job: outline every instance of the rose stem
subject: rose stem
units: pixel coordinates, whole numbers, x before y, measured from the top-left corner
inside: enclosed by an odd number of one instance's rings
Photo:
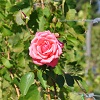
[[[20,95],[19,91],[18,86],[17,88],[16,84],[14,84],[14,87],[16,91],[18,98],[18,100]],[[7,56],[8,60],[10,60],[10,52],[9,50],[7,54],[8,58]],[[10,75],[13,80],[14,76],[13,75],[10,71]],[[7,39],[5,42],[8,47],[8,44]]]
[[[48,92],[47,96],[48,100],[51,100],[50,93],[50,88],[47,88],[47,94]]]
[[[76,78],[75,80],[76,82],[82,91],[86,94],[86,90],[82,87],[80,85],[78,81],[77,80]]]
[[[20,94],[19,90],[16,84],[14,84],[14,87],[16,91],[18,98],[19,100]],[[10,75],[13,80],[14,76],[11,72],[10,74]]]
[[[33,33],[29,28],[26,22],[25,23],[26,27],[29,31],[32,35]]]
[[[26,27],[31,34],[33,34],[33,33],[29,28],[26,22],[26,19],[27,17],[24,12],[20,10],[23,17],[24,17],[25,21],[23,20],[25,23]]]
[[[57,93],[56,84],[54,80],[52,79],[53,84],[54,88],[54,100],[57,100]]]

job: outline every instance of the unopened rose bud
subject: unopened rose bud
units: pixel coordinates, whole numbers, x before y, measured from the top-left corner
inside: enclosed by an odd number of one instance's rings
[[[29,19],[29,17],[27,17],[25,13],[21,11],[22,19]]]
[[[57,18],[55,16],[52,20],[53,23],[56,23],[57,22]]]
[[[59,33],[55,33],[53,34],[57,37],[55,38],[59,38],[59,36],[60,38]]]

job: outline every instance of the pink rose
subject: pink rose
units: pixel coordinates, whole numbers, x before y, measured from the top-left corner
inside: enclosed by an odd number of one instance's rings
[[[57,39],[55,35],[49,31],[46,31],[42,32],[37,32],[34,38],[31,42],[29,49],[29,54],[32,58],[33,62],[38,65],[43,65],[45,64],[49,66],[54,67],[57,65],[59,56],[62,54],[63,43],[62,43],[59,41]]]

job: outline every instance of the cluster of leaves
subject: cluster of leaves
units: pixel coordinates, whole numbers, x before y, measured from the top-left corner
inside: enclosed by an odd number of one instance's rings
[[[76,10],[75,11],[76,4],[75,0],[63,0],[61,1],[47,0],[43,3],[40,2],[42,1],[36,0],[0,0],[0,81],[1,87],[0,94],[2,94],[0,98],[2,100],[15,100],[19,98],[19,100],[38,100],[42,99],[44,100],[56,98],[60,98],[64,100],[68,99],[68,94],[71,90],[72,91],[70,87],[74,86],[75,81],[82,81],[81,77],[79,76],[83,74],[82,67],[83,69],[84,57],[83,47],[84,43],[84,37],[85,27],[84,23],[72,22],[66,22],[66,20],[72,20],[79,17],[76,15],[78,14]],[[38,65],[33,64],[31,58],[29,57],[28,48],[29,48],[30,42],[34,37],[36,31],[43,31],[45,30],[49,30],[54,33],[59,33],[60,37],[59,40],[63,42],[64,42],[63,54],[60,58],[58,65],[54,68],[46,67],[45,65],[41,66],[36,66]]]

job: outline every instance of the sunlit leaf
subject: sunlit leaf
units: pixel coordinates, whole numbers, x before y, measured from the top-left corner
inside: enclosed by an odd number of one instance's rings
[[[59,75],[62,75],[63,72],[61,67],[60,66],[56,66],[54,69],[54,72]]]
[[[19,53],[23,51],[24,49],[24,44],[20,43],[19,43],[15,45],[12,50],[15,52],[19,52]]]
[[[46,89],[47,86],[46,81],[46,79],[45,81],[42,75],[42,71],[40,70],[38,70],[37,75],[38,78],[43,87]]]
[[[31,72],[26,73],[25,75],[21,77],[20,84],[20,90],[22,95],[26,95],[28,91],[30,86],[31,86],[34,81],[34,74]]]
[[[68,13],[67,11],[66,19],[69,20],[75,19],[76,10],[74,9],[69,9]]]
[[[18,12],[13,16],[15,16],[15,20],[18,25],[25,25],[25,23],[22,18],[22,14],[20,10],[19,12]]]
[[[46,22],[45,18],[43,17],[44,16],[40,17],[38,22],[39,24],[39,31],[43,31],[44,30],[44,26]]]
[[[36,85],[32,85],[29,89],[28,93],[21,99],[19,100],[41,100],[40,95],[40,93],[37,86]]]
[[[48,17],[50,16],[50,12],[49,8],[45,7],[43,10],[43,14]]]
[[[2,59],[1,59],[4,66],[8,68],[11,68],[13,66],[7,58],[2,57]]]
[[[10,28],[6,25],[5,24],[2,28],[2,35],[5,36],[11,36],[13,33]]]

